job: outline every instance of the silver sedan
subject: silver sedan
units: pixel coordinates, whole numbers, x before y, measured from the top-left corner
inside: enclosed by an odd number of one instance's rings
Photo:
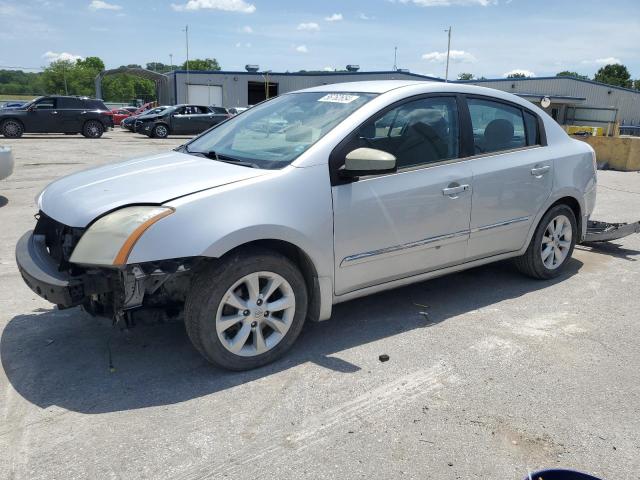
[[[222,123],[174,151],[77,173],[50,184],[38,198],[39,214],[34,230],[24,234],[15,251],[23,278],[35,292],[64,308],[80,305],[92,313],[125,322],[151,309],[184,318],[187,332],[197,350],[213,364],[235,370],[254,368],[275,360],[293,345],[305,322],[329,319],[333,304],[511,257],[524,274],[543,281],[562,274],[576,244],[584,238],[597,193],[595,154],[587,144],[570,139],[558,124],[534,104],[508,93],[473,86],[432,82],[376,81],[327,85],[278,96]]]

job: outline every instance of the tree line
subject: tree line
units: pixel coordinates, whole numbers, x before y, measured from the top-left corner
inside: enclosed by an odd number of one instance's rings
[[[640,79],[632,80],[627,67],[621,64],[610,64],[604,66],[598,70],[592,79],[585,75],[572,71],[563,71],[556,74],[557,77],[571,77],[586,80],[591,80],[610,85],[640,90]],[[476,79],[472,73],[462,73],[458,75],[458,80],[472,80]],[[526,73],[511,73],[506,78],[528,78]],[[477,80],[484,80],[484,77],[481,77]]]
[[[105,69],[104,62],[98,57],[89,57],[76,60],[59,60],[52,62],[40,72],[27,72],[20,70],[0,70],[0,94],[5,96],[12,95],[31,95],[36,96],[49,94],[95,96],[95,79],[98,74]],[[141,99],[147,101],[155,100],[156,92],[154,81],[134,75],[123,73],[105,76],[102,83],[103,93],[103,100],[110,102],[121,102],[128,103],[135,99]],[[188,64],[169,65],[159,62],[150,62],[145,65],[146,69],[161,73],[167,73],[173,70],[221,70],[216,59],[191,59]],[[122,65],[122,67],[137,68],[144,68],[137,64]]]

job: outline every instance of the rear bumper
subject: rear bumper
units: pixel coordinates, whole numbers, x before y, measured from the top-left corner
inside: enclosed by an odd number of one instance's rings
[[[107,275],[88,275],[73,276],[65,272],[60,272],[55,261],[48,253],[43,235],[33,235],[33,231],[28,231],[18,241],[15,252],[17,265],[24,281],[36,294],[48,301],[57,305],[61,308],[66,308],[81,304],[90,295],[109,291],[109,281]]]

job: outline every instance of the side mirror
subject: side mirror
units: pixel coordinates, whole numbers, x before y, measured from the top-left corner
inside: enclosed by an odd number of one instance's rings
[[[33,105],[32,105],[27,108],[28,113],[29,112],[32,112],[36,110],[36,107]]]
[[[357,148],[346,155],[344,166],[340,170],[340,174],[345,177],[354,178],[369,175],[377,175],[387,173],[397,172],[396,157],[389,153],[381,150],[369,148]]]

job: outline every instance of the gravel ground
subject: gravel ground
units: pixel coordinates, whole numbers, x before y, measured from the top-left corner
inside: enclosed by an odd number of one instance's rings
[[[117,130],[98,141],[66,136],[31,136],[2,143],[13,147],[17,165],[14,175],[0,184],[0,479],[143,478],[350,478],[521,479],[529,469],[561,466],[577,468],[608,479],[639,479],[640,472],[640,234],[596,248],[578,247],[566,276],[551,282],[532,281],[517,274],[509,263],[495,264],[339,305],[330,321],[306,326],[296,346],[283,360],[260,370],[242,373],[221,372],[206,364],[191,346],[181,324],[140,326],[128,332],[113,329],[108,321],[92,319],[77,309],[57,311],[23,285],[14,263],[13,248],[20,235],[34,225],[34,196],[50,181],[80,169],[172,148],[185,139],[154,140]],[[640,221],[640,174],[601,171],[596,220]],[[379,354],[389,354],[389,362],[380,363]],[[114,370],[109,369],[110,351]]]

